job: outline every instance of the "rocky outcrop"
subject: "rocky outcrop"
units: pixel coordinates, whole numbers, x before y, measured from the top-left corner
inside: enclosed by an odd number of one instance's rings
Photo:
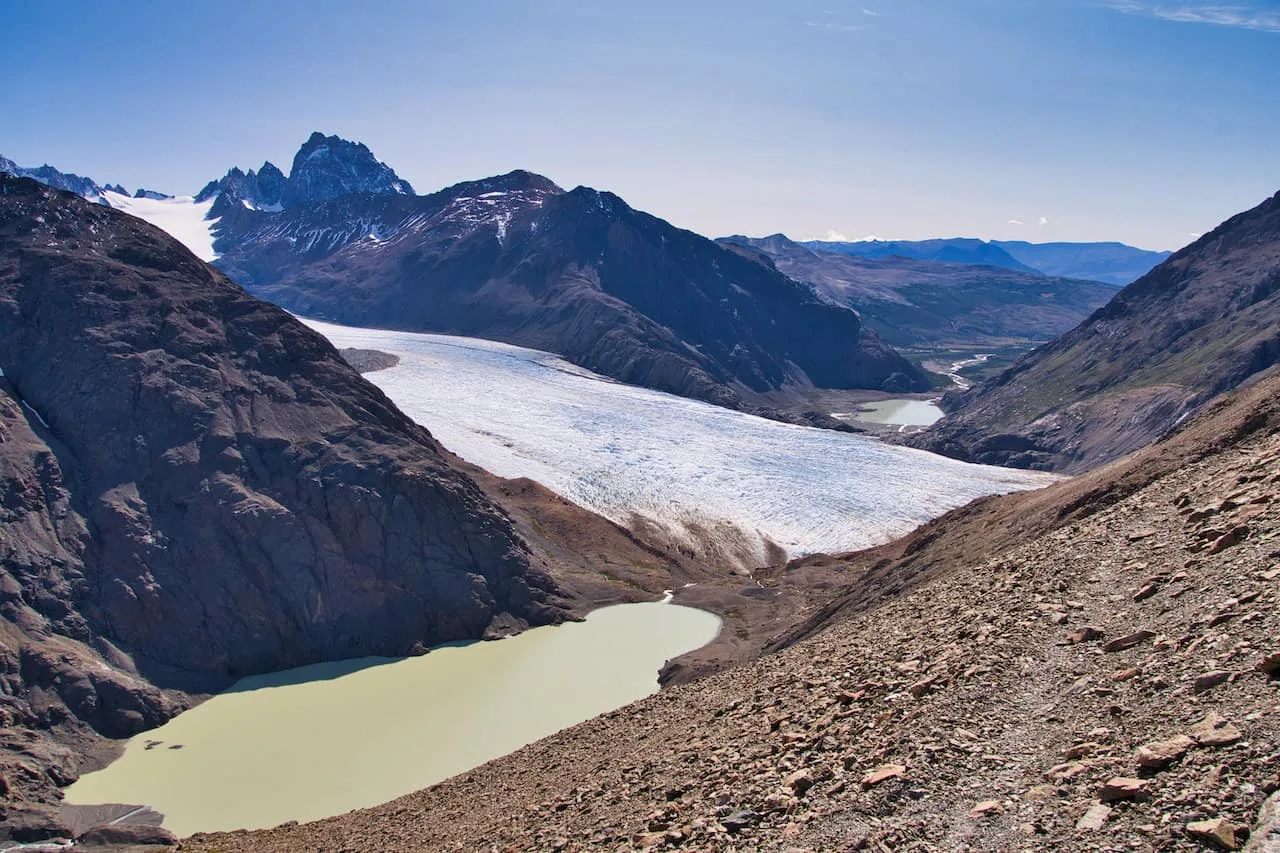
[[[287,180],[283,173],[267,160],[257,172],[251,169],[246,173],[234,166],[221,180],[209,182],[195,197],[196,202],[203,202],[220,195],[224,198],[223,205],[240,203],[253,209],[281,210]]]
[[[59,744],[80,744],[93,734],[122,737],[162,722],[188,702],[182,691],[212,691],[245,674],[368,654],[395,655],[435,643],[562,620],[567,613],[558,589],[505,515],[467,477],[449,464],[432,438],[345,363],[329,343],[281,310],[253,298],[158,230],[131,217],[25,179],[0,178],[0,593],[0,775],[15,801],[53,798],[53,787],[73,780],[84,759]]]
[[[1124,289],[1077,328],[1025,356],[1003,373],[965,392],[944,397],[945,418],[910,442],[963,460],[1076,473],[1101,464],[1152,442],[1210,397],[1236,387],[1280,361],[1280,194],[1255,208],[1232,218]]]
[[[235,166],[221,179],[209,182],[196,197],[196,201],[206,201],[217,196],[222,197],[213,210],[213,216],[221,216],[230,205],[240,204],[250,209],[272,212],[328,201],[352,193],[401,195],[412,196],[413,190],[409,182],[399,178],[389,166],[377,160],[365,145],[314,132],[295,155],[288,178],[278,167],[268,161],[257,171],[250,169],[247,173]]]
[[[389,166],[377,160],[366,145],[315,132],[305,142],[294,157],[288,180],[282,190],[282,201],[285,206],[290,207],[326,201],[350,193],[391,194],[414,195],[412,185],[397,176]]]

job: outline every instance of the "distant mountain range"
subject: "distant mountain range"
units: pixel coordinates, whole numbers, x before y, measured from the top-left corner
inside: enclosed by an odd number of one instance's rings
[[[775,258],[744,250],[745,237],[719,244],[628,206],[616,195],[583,187],[566,192],[546,178],[524,171],[459,184],[422,197],[364,145],[316,132],[301,145],[287,174],[268,161],[255,171],[234,168],[190,197],[139,189],[135,194],[46,166],[26,170],[4,159],[0,167],[128,211],[169,231],[253,292],[299,314],[350,324],[478,336],[543,349],[619,380],[790,420],[759,402],[775,391],[812,387],[873,389],[897,393],[929,389],[927,375],[890,346],[959,341],[1043,340],[1075,323],[1105,297],[1099,287],[1039,273],[1088,268],[1093,278],[1123,278],[1122,266],[1155,255],[1115,244],[996,244],[977,240],[802,244],[771,237]],[[835,426],[831,418],[809,413],[803,421]]]
[[[708,240],[633,209],[615,195],[583,187],[566,192],[544,177],[519,171],[417,197],[411,186],[361,144],[314,132],[301,146],[287,176],[270,162],[247,172],[234,168],[190,198],[132,201],[87,181],[81,194],[124,208],[167,229],[248,289],[299,314],[351,324],[477,336],[549,350],[587,368],[620,380],[785,419],[792,417],[753,402],[753,395],[795,385],[911,392],[931,387],[925,373],[864,327],[855,313],[825,302],[804,286]],[[814,414],[801,421],[839,427],[840,422]],[[50,183],[70,180],[51,169]]]
[[[917,241],[890,241],[872,240],[852,242],[804,241],[800,244],[811,249],[870,258],[898,257],[957,264],[977,264],[1052,276],[1099,281],[1116,285],[1123,285],[1135,280],[1169,256],[1169,252],[1144,250],[1116,242],[1082,243],[1031,243],[1019,241],[987,241],[971,238],[952,238]]]
[[[765,261],[794,279],[809,284],[823,299],[858,310],[865,324],[894,346],[936,346],[979,347],[1046,341],[1072,328],[1115,294],[1116,287],[1098,282],[1055,277],[997,266],[918,260],[895,254],[876,258],[811,249],[780,234],[764,238],[728,237],[719,242],[749,253],[762,253]]]
[[[944,399],[947,417],[914,440],[922,447],[973,461],[1076,472],[1101,464],[1154,441],[1210,397],[1235,388],[1280,361],[1280,199],[1278,195],[1228,220],[1127,287],[1075,329],[1030,353],[1003,373],[963,393]]]

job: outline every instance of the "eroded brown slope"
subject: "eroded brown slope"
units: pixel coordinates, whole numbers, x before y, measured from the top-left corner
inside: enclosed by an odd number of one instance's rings
[[[1273,376],[1202,412],[1167,441],[1090,476],[1031,494],[982,502],[875,554],[845,558],[852,572],[874,572],[902,587],[861,608],[850,600],[824,630],[759,661],[671,690],[554,736],[460,777],[380,807],[308,825],[189,839],[183,851],[259,851],[676,849],[1073,850],[1130,849],[1205,850],[1210,830],[1238,845],[1265,797],[1280,785],[1280,693],[1275,675],[1280,644],[1280,379]]]

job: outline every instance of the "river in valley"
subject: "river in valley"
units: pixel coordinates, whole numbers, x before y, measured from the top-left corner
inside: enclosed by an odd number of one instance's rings
[[[232,689],[131,740],[122,757],[102,771],[88,774],[65,791],[69,802],[83,804],[114,802],[147,804],[166,815],[164,825],[181,836],[200,831],[269,827],[290,820],[307,821],[381,803],[448,778],[567,727],[658,691],[657,672],[666,660],[709,643],[719,631],[720,619],[704,611],[661,602],[611,606],[591,613],[585,622],[533,629],[509,639],[439,647],[420,657],[400,659],[370,658],[317,665],[241,680]]]

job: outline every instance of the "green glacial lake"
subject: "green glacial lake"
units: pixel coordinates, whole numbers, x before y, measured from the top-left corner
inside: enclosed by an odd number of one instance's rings
[[[658,691],[657,672],[666,660],[709,643],[719,631],[719,618],[703,611],[661,602],[612,606],[592,612],[585,622],[534,629],[506,640],[440,647],[421,657],[401,659],[369,658],[311,666],[242,680],[230,690],[131,740],[122,757],[102,771],[88,774],[66,790],[68,802],[83,804],[112,802],[146,804],[167,815],[164,825],[181,836],[200,831],[269,827],[291,820],[307,821],[381,803],[453,776],[557,731]]]
[[[879,401],[861,404],[854,416],[857,420],[874,423],[910,426],[929,426],[944,416],[942,410],[931,402],[913,399],[887,399]]]

